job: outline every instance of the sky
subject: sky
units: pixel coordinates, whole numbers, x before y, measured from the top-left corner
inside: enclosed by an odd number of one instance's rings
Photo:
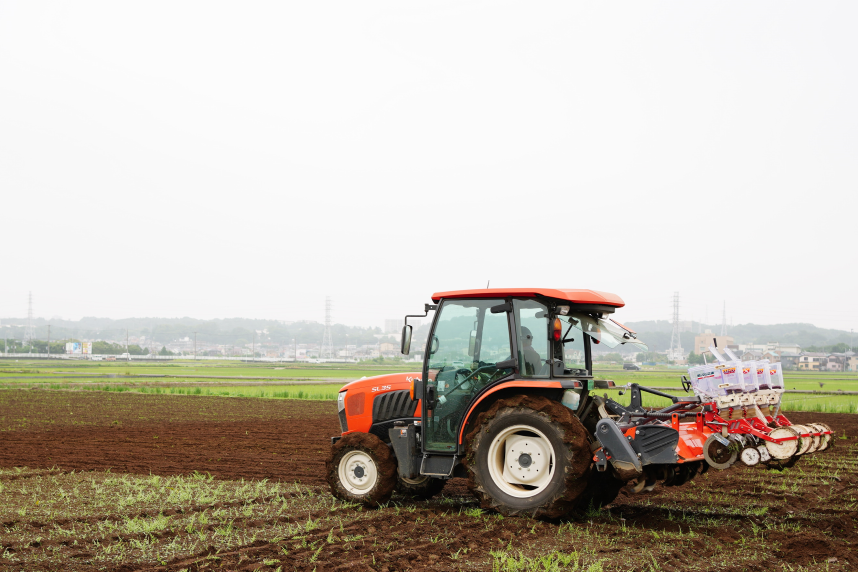
[[[828,328],[858,329],[856,234],[858,175],[858,4],[851,2],[310,2],[33,2],[0,0],[0,298],[0,317],[25,317],[30,290],[36,316],[251,318],[323,321],[325,297],[332,297],[334,322],[372,326],[419,311],[436,291],[492,286],[586,288],[618,293],[627,304],[616,316],[625,321],[671,319],[673,293],[680,292],[682,319],[720,323],[724,306],[729,323],[805,322]]]

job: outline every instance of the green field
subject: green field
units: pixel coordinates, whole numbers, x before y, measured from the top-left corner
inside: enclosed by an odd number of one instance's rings
[[[356,379],[395,372],[419,371],[421,365],[412,363],[366,364],[290,364],[179,361],[167,363],[137,362],[107,362],[23,360],[0,360],[0,387],[33,387],[67,390],[135,391],[145,393],[293,399],[334,400],[341,385]],[[681,394],[680,381],[684,369],[647,368],[641,371],[625,371],[618,367],[604,366],[596,369],[596,378],[613,380],[618,387],[632,382],[651,387],[674,388],[666,391]],[[785,372],[785,382],[788,390],[836,392],[858,392],[858,374],[831,372]],[[806,411],[858,413],[858,395],[802,394],[786,393],[783,399],[783,411]],[[666,399],[645,395],[644,405],[659,407],[668,404]],[[620,396],[618,390],[609,390],[610,397],[627,403],[628,395]]]
[[[42,378],[46,376],[60,380],[98,380],[108,376],[143,379],[149,376],[166,376],[172,380],[187,380],[204,379],[208,377],[261,378],[299,380],[318,378],[351,379],[394,372],[418,371],[421,364],[406,364],[399,362],[384,364],[329,363],[325,364],[283,364],[219,361],[196,362],[192,360],[176,361],[167,363],[157,362],[105,362],[58,360],[0,360],[0,383],[5,378],[14,378],[19,381],[23,378]]]

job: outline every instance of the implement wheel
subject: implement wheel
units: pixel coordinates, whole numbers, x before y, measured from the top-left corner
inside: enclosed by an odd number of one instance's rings
[[[705,442],[703,446],[703,452],[706,462],[711,466],[720,470],[724,470],[728,468],[736,461],[738,454],[736,450],[729,445],[724,445],[716,439],[714,435],[710,435]]]
[[[402,477],[397,474],[396,492],[409,497],[423,500],[431,498],[441,492],[447,482],[443,479],[424,476],[419,476],[415,479],[407,479]]]
[[[469,487],[479,499],[483,508],[493,509],[505,515],[527,514],[535,517],[558,518],[575,508],[576,502],[588,486],[592,463],[587,431],[570,410],[556,401],[537,396],[516,396],[499,400],[487,411],[480,414],[466,439],[467,451],[466,465],[469,472]]]
[[[326,479],[334,496],[345,501],[359,503],[372,508],[389,500],[396,484],[397,468],[395,458],[390,449],[382,440],[373,434],[363,433],[349,433],[332,446],[331,456],[326,462]]]

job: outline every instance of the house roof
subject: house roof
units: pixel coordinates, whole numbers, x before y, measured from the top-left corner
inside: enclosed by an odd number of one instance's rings
[[[488,288],[486,289],[479,289],[439,292],[432,295],[432,301],[437,302],[443,298],[494,298],[517,297],[533,297],[540,296],[581,304],[597,304],[618,307],[622,307],[626,304],[620,297],[614,294],[592,290],[576,289],[528,288]]]

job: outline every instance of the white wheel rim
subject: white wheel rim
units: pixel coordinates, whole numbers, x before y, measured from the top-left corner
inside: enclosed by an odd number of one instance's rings
[[[822,446],[824,441],[822,436],[811,436],[812,444],[808,452],[808,453],[812,453],[823,450]],[[817,433],[821,433],[822,429],[816,424],[811,423],[806,425],[810,430],[812,432]]]
[[[555,468],[555,457],[553,448],[549,440],[541,431],[526,425],[516,425],[505,429],[495,437],[489,448],[487,461],[488,461],[489,474],[493,482],[502,492],[517,498],[529,498],[541,493],[550,484]]]
[[[819,443],[819,447],[818,451],[824,451],[828,448],[828,444],[831,439],[831,435],[823,435],[820,439]],[[821,423],[815,423],[821,432],[829,431],[832,430],[828,428],[828,426]]]
[[[400,479],[407,484],[412,485],[419,485],[425,482],[429,477],[427,476],[421,476],[415,479],[411,479],[400,476]]]
[[[370,456],[362,451],[351,451],[343,456],[339,464],[338,473],[340,481],[345,489],[351,493],[357,495],[365,494],[374,487],[378,479],[378,475],[376,465]]]
[[[796,440],[789,440],[779,444],[770,441],[766,441],[765,445],[771,457],[778,460],[784,460],[788,459],[794,455],[798,449],[800,439]],[[779,439],[797,436],[796,431],[789,427],[778,427],[769,433],[769,437],[775,439]]]
[[[760,462],[761,458],[760,453],[756,448],[752,447],[748,447],[743,449],[740,453],[740,459],[745,465],[749,466],[753,466]]]
[[[803,437],[803,435],[800,439],[800,447],[796,455],[803,455],[808,452],[812,445],[813,439],[812,437]],[[809,433],[813,431],[810,428],[803,425],[792,425],[792,427],[799,435]]]

